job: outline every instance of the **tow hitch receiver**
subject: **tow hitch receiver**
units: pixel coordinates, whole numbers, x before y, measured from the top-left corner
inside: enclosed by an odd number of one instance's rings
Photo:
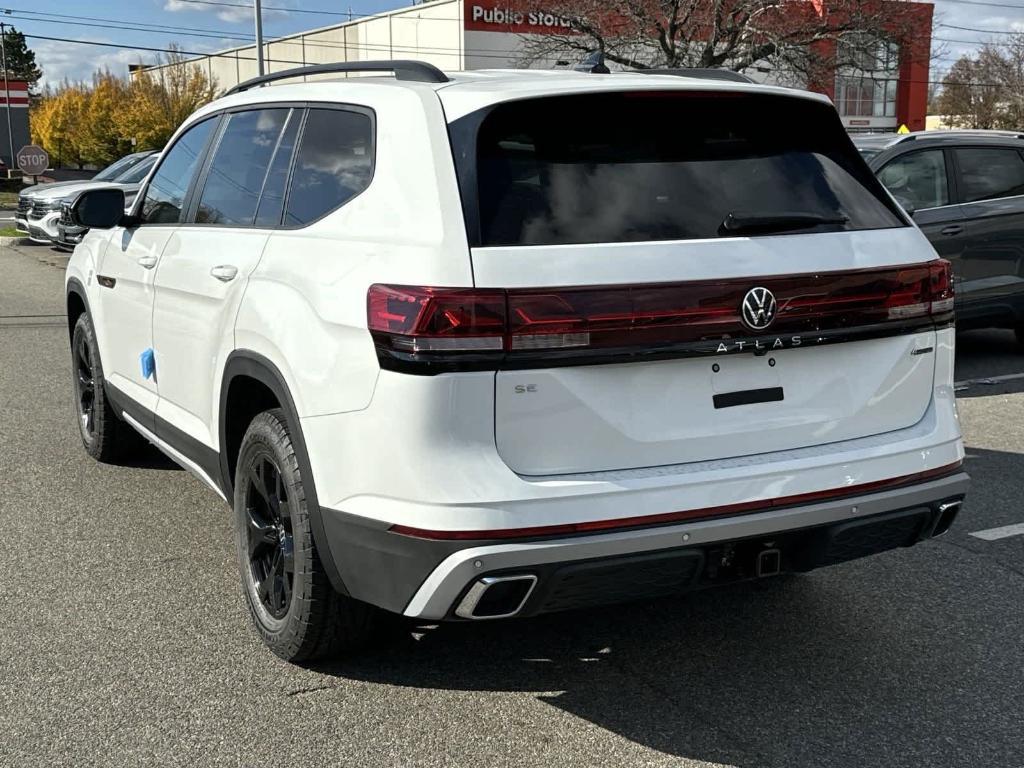
[[[762,551],[758,554],[756,564],[756,575],[759,577],[765,577],[778,575],[781,567],[781,553],[779,549],[775,548],[770,548]]]

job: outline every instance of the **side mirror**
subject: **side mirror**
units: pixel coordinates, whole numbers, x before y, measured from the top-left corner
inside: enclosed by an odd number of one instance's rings
[[[73,202],[70,211],[72,220],[76,225],[87,228],[105,229],[117,226],[125,216],[125,200],[124,193],[121,189],[113,188],[100,188],[85,191]]]

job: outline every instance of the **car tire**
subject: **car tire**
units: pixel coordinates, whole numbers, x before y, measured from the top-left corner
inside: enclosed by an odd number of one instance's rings
[[[98,461],[110,463],[123,456],[129,443],[133,446],[138,444],[134,431],[120,419],[106,395],[104,387],[104,376],[94,329],[88,314],[82,314],[77,320],[73,330],[71,343],[73,388],[75,415],[83,445],[87,453]]]
[[[284,414],[279,408],[257,414],[243,437],[236,466],[233,504],[235,512],[236,543],[244,593],[256,631],[271,651],[289,662],[312,661],[331,657],[363,648],[375,637],[382,624],[382,611],[334,591],[321,562],[311,529],[305,482]]]

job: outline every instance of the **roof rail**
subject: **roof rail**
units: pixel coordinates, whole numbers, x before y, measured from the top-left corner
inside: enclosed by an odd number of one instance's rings
[[[397,80],[433,83],[442,83],[449,82],[449,78],[435,66],[424,62],[413,60],[383,60],[377,61],[341,62],[320,64],[293,68],[256,77],[245,81],[228,90],[224,95],[231,95],[280,80],[300,76],[330,73],[365,72],[393,72]]]
[[[940,138],[947,137],[954,138],[960,136],[975,136],[981,138],[987,137],[1024,139],[1024,132],[1008,130],[986,129],[939,129],[927,131],[920,131],[900,136],[893,144],[912,141],[922,138]]]
[[[733,82],[754,83],[753,79],[746,75],[732,70],[708,68],[663,68],[659,69],[645,69],[632,71],[633,73],[657,75],[666,75]]]

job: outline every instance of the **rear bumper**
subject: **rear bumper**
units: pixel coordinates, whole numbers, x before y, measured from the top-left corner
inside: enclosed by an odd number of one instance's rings
[[[648,597],[757,576],[765,561],[759,554],[770,550],[770,571],[806,570],[913,544],[943,532],[962,499],[970,481],[965,472],[958,471],[951,475],[919,484],[839,499],[656,527],[614,531],[609,533],[509,541],[458,541],[426,539],[394,533],[385,524],[327,509],[323,510],[324,525],[335,561],[343,564],[345,585],[353,596],[407,616],[433,620],[472,617],[472,605],[466,610],[467,596],[482,579],[523,575],[523,600],[510,613],[525,615]]]

